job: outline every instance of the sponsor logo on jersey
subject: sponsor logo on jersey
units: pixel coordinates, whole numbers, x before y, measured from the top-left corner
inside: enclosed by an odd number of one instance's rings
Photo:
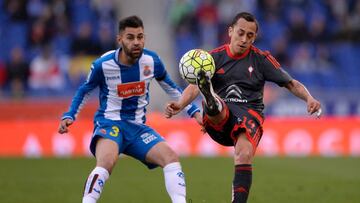
[[[145,65],[147,66],[144,66],[144,68],[143,72],[144,76],[149,76],[151,74],[151,70],[149,66]]]
[[[121,84],[120,83],[117,87],[118,96],[124,98],[128,98],[134,96],[141,96],[145,94],[145,81],[141,81],[137,82],[133,82]]]
[[[235,85],[231,85],[226,89],[226,93],[227,93],[224,100],[226,102],[231,102],[241,103],[245,103],[249,102],[245,99],[242,99],[242,92],[239,87],[234,84]]]
[[[145,144],[147,144],[156,139],[158,138],[154,135],[149,133],[145,133],[140,136],[142,140]]]
[[[120,79],[120,76],[108,76],[107,75],[106,80],[113,80]]]

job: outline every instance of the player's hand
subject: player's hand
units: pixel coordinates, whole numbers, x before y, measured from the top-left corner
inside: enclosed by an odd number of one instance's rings
[[[177,102],[172,101],[170,102],[166,105],[165,112],[165,116],[166,118],[170,118],[174,115],[178,114],[182,109],[182,106]]]
[[[58,131],[60,134],[67,133],[68,131],[68,126],[70,126],[73,122],[73,120],[69,118],[65,118],[67,119],[62,120],[60,123]]]
[[[307,104],[307,110],[310,115],[314,115],[312,114],[316,113],[317,118],[320,118],[322,113],[321,106],[320,102],[315,99],[311,97],[312,98],[308,99]]]

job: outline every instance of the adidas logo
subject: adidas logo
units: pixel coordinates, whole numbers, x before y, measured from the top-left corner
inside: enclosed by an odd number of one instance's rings
[[[224,74],[225,72],[223,68],[221,68],[215,73],[220,74]]]

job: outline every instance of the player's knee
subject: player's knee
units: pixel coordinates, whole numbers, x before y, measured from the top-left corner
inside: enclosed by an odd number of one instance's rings
[[[179,162],[179,158],[177,154],[173,151],[172,150],[166,154],[163,159],[164,159],[163,162],[162,167],[163,167],[171,163],[178,162]]]
[[[253,152],[252,147],[245,147],[239,150],[235,150],[235,153],[234,158],[235,164],[251,164],[253,157]]]
[[[114,167],[116,163],[117,159],[111,158],[100,158],[102,159],[97,159],[97,166],[99,166],[105,168],[110,174],[112,171],[112,170]]]
[[[179,160],[178,156],[165,142],[161,142],[157,144],[147,153],[146,158],[146,160],[147,162],[155,164],[163,168],[164,167],[168,164],[171,163],[180,161]]]
[[[96,155],[97,165],[106,169],[111,173],[112,170],[115,165],[118,158],[118,146],[114,141],[107,139],[99,139],[96,146]]]

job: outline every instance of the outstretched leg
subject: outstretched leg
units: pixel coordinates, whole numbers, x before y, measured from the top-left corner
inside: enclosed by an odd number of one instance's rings
[[[100,196],[105,183],[111,173],[112,170],[115,165],[118,158],[118,145],[113,141],[108,139],[100,138],[97,143],[96,148],[96,158],[97,162],[95,167],[88,177],[85,184],[83,198],[82,203],[96,203]]]
[[[222,105],[221,103],[216,96],[216,94],[214,93],[210,78],[204,71],[200,70],[197,75],[196,82],[199,89],[203,97],[205,102],[204,109],[205,113],[210,116],[214,116],[219,115],[222,110]]]

